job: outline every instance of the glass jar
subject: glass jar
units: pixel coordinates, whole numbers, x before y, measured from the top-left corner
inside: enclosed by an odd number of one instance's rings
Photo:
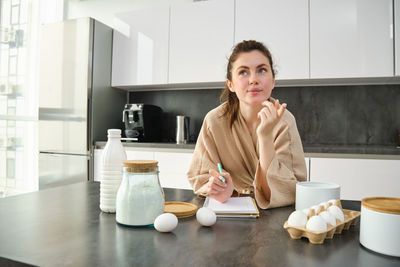
[[[141,226],[152,225],[157,216],[163,213],[164,203],[164,193],[159,181],[157,161],[149,160],[128,160],[123,162],[123,177],[122,182],[118,190],[116,200],[116,221],[121,224],[132,226]]]

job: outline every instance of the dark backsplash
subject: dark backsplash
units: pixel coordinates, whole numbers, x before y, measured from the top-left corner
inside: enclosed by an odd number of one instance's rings
[[[364,85],[354,86],[276,87],[273,91],[272,96],[279,99],[281,103],[287,102],[289,110],[293,113],[296,118],[298,128],[304,145],[363,145],[367,144],[376,145],[397,145],[397,134],[400,130],[400,85]],[[201,127],[204,117],[208,111],[219,105],[219,97],[221,90],[215,89],[197,90],[155,91],[141,92],[130,92],[129,103],[144,103],[160,106],[163,110],[163,122],[162,129],[164,142],[175,142],[176,115],[184,115],[190,117],[191,142],[195,142]]]

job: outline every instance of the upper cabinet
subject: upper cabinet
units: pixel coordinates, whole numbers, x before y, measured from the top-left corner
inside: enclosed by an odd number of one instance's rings
[[[234,1],[230,0],[220,0],[216,1],[204,1],[187,4],[171,6],[170,21],[169,74],[169,83],[184,83],[224,81],[226,75],[225,71],[227,62],[227,56],[229,55],[233,45],[234,27]]]
[[[116,16],[121,22],[126,24],[127,32],[130,32],[128,37],[114,30],[113,49],[112,72],[112,86],[123,86],[153,84],[166,84],[168,81],[168,51],[169,29],[169,7],[164,7],[121,13]]]
[[[393,21],[392,0],[310,0],[310,78],[338,78],[361,77],[372,77],[393,76]]]
[[[277,79],[309,79],[309,43],[308,4],[308,0],[283,0],[279,1],[273,0],[236,0],[235,19],[235,43],[251,39],[263,42],[269,49],[272,55],[277,72]]]
[[[235,44],[244,40],[254,39],[265,43],[271,51],[277,72],[276,80],[301,80],[316,79],[333,83],[335,78],[389,77],[400,76],[400,16],[393,16],[393,12],[400,15],[400,0],[213,0],[209,0],[134,11],[118,14],[116,18],[125,26],[127,35],[114,31],[112,81],[112,86],[119,87],[125,86],[167,84],[172,88],[176,84],[221,82],[225,80],[227,60]]]
[[[400,76],[400,0],[394,0],[394,11],[395,17],[394,15],[395,20],[394,23],[395,23],[394,27],[395,31],[395,73],[396,76]]]

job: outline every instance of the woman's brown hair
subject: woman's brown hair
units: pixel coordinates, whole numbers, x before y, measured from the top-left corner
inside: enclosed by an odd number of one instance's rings
[[[250,51],[257,50],[259,51],[268,58],[270,64],[273,77],[275,78],[275,71],[273,66],[273,62],[271,54],[267,47],[263,43],[253,40],[244,40],[236,45],[233,49],[232,53],[228,60],[226,78],[227,80],[232,81],[232,65],[238,58],[241,53],[252,52]],[[233,124],[237,118],[239,110],[239,100],[236,95],[236,93],[230,91],[228,86],[226,84],[220,96],[220,102],[224,104],[223,109],[223,114],[229,121],[231,129]]]

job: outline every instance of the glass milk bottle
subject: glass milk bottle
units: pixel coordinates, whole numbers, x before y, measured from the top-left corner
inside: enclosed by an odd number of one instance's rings
[[[157,216],[163,213],[164,203],[164,193],[159,181],[157,161],[149,160],[129,160],[123,162],[123,179],[117,194],[116,205],[116,221],[121,224],[132,226],[141,226],[152,225]]]
[[[100,209],[104,212],[115,213],[116,209],[116,195],[122,179],[122,173],[123,163],[127,158],[126,153],[122,145],[121,140],[121,129],[108,129],[108,140],[102,154],[101,169],[100,192]]]

